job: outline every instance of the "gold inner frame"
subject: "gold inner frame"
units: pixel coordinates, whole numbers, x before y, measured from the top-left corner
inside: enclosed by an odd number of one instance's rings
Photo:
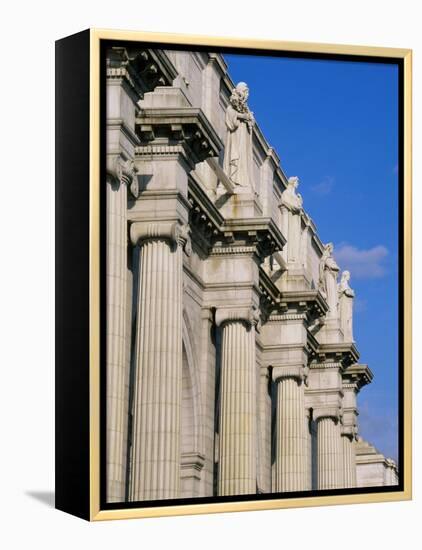
[[[196,514],[258,510],[408,500],[412,498],[412,396],[411,373],[412,326],[412,192],[411,188],[412,174],[412,50],[406,49],[296,42],[272,41],[176,34],[98,29],[90,29],[90,36],[90,267],[90,491],[90,521]],[[404,487],[402,491],[381,492],[328,496],[312,496],[299,498],[258,500],[201,504],[164,505],[151,508],[142,507],[107,510],[100,510],[100,43],[101,39],[173,44],[177,43],[192,46],[229,47],[309,53],[338,54],[396,58],[404,60],[404,189],[403,236],[404,330],[403,417]]]

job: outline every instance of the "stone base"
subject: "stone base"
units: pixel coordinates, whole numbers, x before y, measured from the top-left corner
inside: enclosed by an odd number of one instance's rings
[[[307,290],[310,288],[311,284],[305,273],[303,267],[287,263],[287,271],[278,280],[274,281],[277,287],[281,291],[296,291]]]
[[[252,218],[258,216],[262,216],[262,207],[260,201],[255,193],[245,193],[237,192],[237,188],[235,194],[230,195],[224,192],[220,194],[218,189],[217,194],[218,197],[215,203],[225,218]]]

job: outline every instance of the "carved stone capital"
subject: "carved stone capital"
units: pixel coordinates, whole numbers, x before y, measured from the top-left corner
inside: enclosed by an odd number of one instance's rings
[[[342,426],[341,433],[342,436],[346,437],[351,441],[353,441],[356,437],[357,433],[357,429],[356,426]]]
[[[138,182],[136,176],[138,171],[133,160],[131,159],[125,159],[118,155],[108,155],[106,163],[107,177],[110,182],[115,186],[126,185],[134,196],[137,197],[139,193]]]
[[[179,240],[181,232],[181,225],[177,222],[133,222],[130,228],[130,235],[131,241],[134,246],[139,245],[146,240],[162,239],[167,240],[172,244],[179,244]]]
[[[295,379],[298,383],[302,383],[305,379],[306,375],[305,368],[301,365],[284,365],[282,366],[274,366],[272,370],[272,378],[274,382],[279,382],[285,379],[291,378]]]
[[[313,409],[313,420],[317,421],[323,418],[332,418],[336,423],[341,421],[342,415],[342,411],[340,407],[334,406],[325,406],[323,407],[317,407]]]
[[[215,320],[216,326],[221,326],[225,323],[232,322],[242,322],[252,327],[256,324],[256,309],[249,305],[245,306],[227,308],[223,307],[217,309],[215,316]]]
[[[179,240],[179,242],[187,256],[191,256],[192,252],[192,246],[191,242],[189,226],[185,224],[180,227]]]

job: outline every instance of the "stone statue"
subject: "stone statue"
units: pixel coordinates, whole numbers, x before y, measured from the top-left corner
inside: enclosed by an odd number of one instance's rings
[[[300,263],[301,233],[301,215],[303,208],[303,200],[300,194],[295,192],[300,182],[297,176],[289,178],[287,187],[282,194],[280,205],[282,216],[282,228],[284,235],[287,239],[287,243],[285,260],[291,262]]]
[[[292,212],[296,214],[301,213],[303,205],[303,201],[302,196],[298,193],[295,192],[299,184],[299,178],[296,176],[289,178],[287,187],[282,194],[281,200],[281,204],[285,206]]]
[[[233,184],[237,186],[254,190],[252,159],[252,131],[255,121],[252,113],[247,106],[247,101],[249,94],[249,90],[246,83],[240,82],[232,91],[230,102],[226,112],[226,121],[227,132],[224,161],[224,170]]]
[[[328,243],[324,248],[324,250],[320,260],[319,269],[319,288],[321,292],[326,299],[329,307],[327,317],[337,317],[337,306],[338,302],[337,289],[337,279],[339,268],[332,255],[333,251],[333,243]]]
[[[349,342],[353,342],[353,300],[355,295],[353,290],[349,285],[350,275],[350,271],[343,271],[340,282],[338,285],[338,296],[339,306],[340,324],[343,331],[345,341]]]

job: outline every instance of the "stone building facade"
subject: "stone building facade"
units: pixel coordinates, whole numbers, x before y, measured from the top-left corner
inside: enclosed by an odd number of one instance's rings
[[[110,48],[107,53],[107,183],[107,501],[112,502],[301,491],[397,484],[397,466],[357,437],[357,393],[373,379],[368,365],[360,364],[352,330],[353,292],[349,285],[349,272],[340,275],[331,244],[323,245],[297,191],[299,178],[285,176],[276,151],[268,144],[248,106],[248,85],[232,83],[223,57],[216,53],[151,50],[136,44]]]

